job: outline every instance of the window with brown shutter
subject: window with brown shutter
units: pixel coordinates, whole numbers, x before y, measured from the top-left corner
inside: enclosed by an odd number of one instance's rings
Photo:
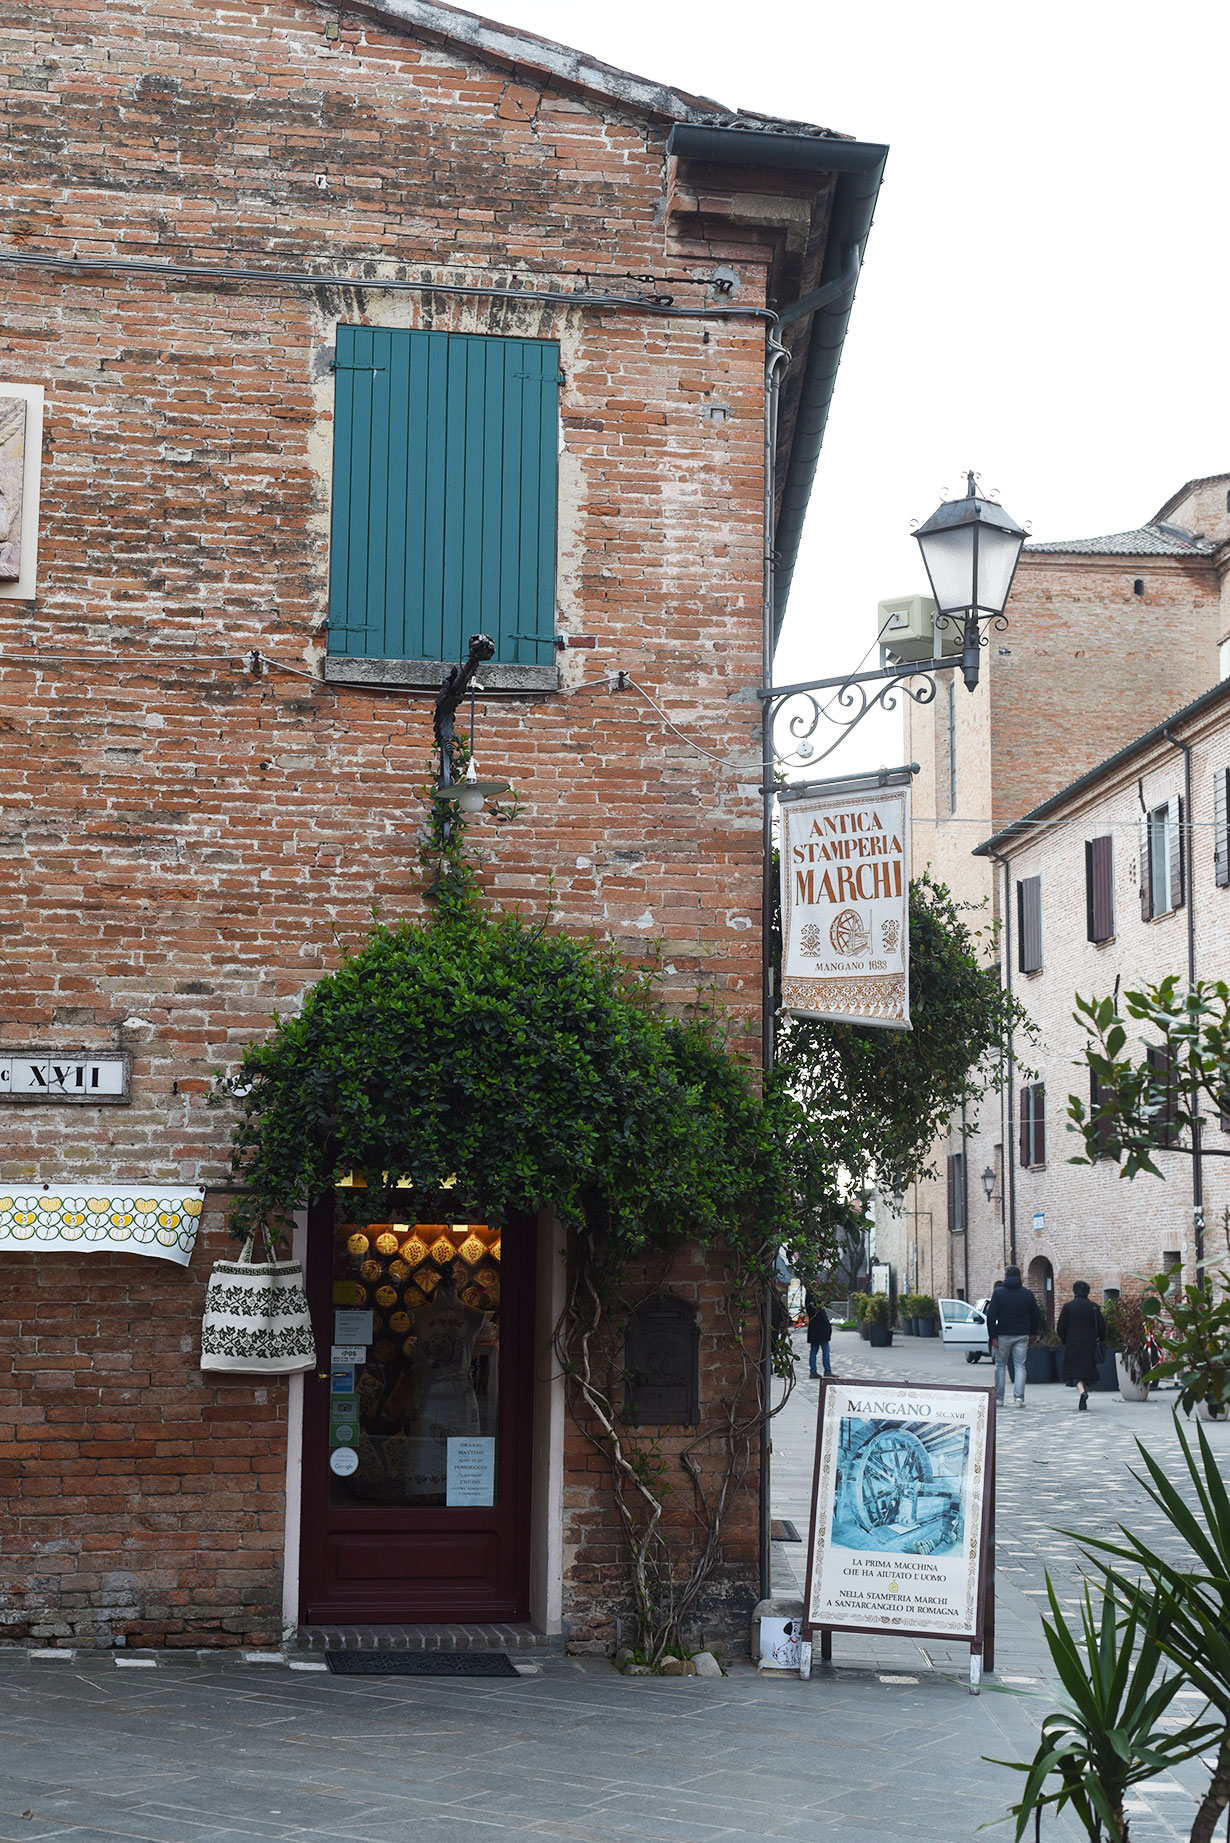
[[[1034,973],[1042,970],[1041,878],[1036,876],[1020,880],[1017,885],[1018,907],[1018,969],[1024,973]]]
[[[1086,841],[1086,889],[1087,937],[1091,942],[1102,943],[1112,939],[1114,932],[1113,874],[1113,840],[1110,834]]]
[[[1172,910],[1183,905],[1185,898],[1185,886],[1186,852],[1185,847],[1184,804],[1181,796],[1175,795],[1167,802],[1167,860],[1169,905]]]
[[[1097,1157],[1106,1157],[1113,1130],[1113,1124],[1109,1119],[1095,1120],[1095,1152]],[[1091,1068],[1089,1075],[1090,1115],[1093,1116],[1106,1097],[1096,1074]]]
[[[1039,1083],[1023,1087],[1020,1096],[1020,1162],[1025,1168],[1045,1164],[1045,1084]]]
[[[1179,1133],[1177,1125],[1178,1101],[1178,1086],[1177,1071],[1167,1046],[1152,1046],[1147,1049],[1146,1058],[1155,1082],[1162,1087],[1161,1103],[1151,1115],[1150,1120],[1157,1145],[1164,1148],[1179,1144]]]
[[[1223,887],[1230,886],[1230,769],[1217,769],[1214,778],[1214,864],[1216,885]]]
[[[949,1233],[962,1234],[966,1229],[965,1213],[965,1189],[964,1154],[952,1154],[947,1157],[947,1217]]]

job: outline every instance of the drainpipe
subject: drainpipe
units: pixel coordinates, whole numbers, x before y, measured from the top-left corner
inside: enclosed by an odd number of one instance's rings
[[[1012,1027],[1010,1022],[1007,1050],[1007,1077],[1005,1089],[1007,1122],[1003,1141],[1007,1180],[1009,1243],[1009,1264],[1017,1265],[1015,1157],[1014,1051]],[[987,854],[1004,869],[1004,986],[1010,1000],[1012,996],[1011,872],[1009,861],[991,848]]]
[[[969,1190],[967,1120],[967,1110],[964,1102],[961,1111],[962,1137],[962,1217],[963,1229],[962,1233],[963,1245],[963,1297],[969,1298]]]
[[[1163,727],[1163,736],[1184,756],[1184,798],[1186,838],[1183,842],[1184,892],[1187,909],[1187,935],[1188,987],[1190,993],[1196,982],[1196,952],[1194,898],[1195,884],[1192,847],[1194,836],[1192,797],[1193,784],[1191,747],[1168,728]],[[1204,1214],[1201,1125],[1197,1112],[1198,1095],[1192,1095],[1192,1205],[1196,1278],[1201,1279],[1204,1262]]]
[[[774,594],[775,461],[781,376],[790,358],[772,326],[767,331],[763,475],[762,683],[771,685],[775,645]],[[763,1076],[767,1079],[774,1065],[777,990],[772,945],[774,900],[773,829],[775,785],[772,719],[766,706],[761,706],[762,748],[761,1036]],[[764,1415],[760,1430],[759,1473],[759,1518],[760,1600],[771,1595],[771,1437],[767,1414],[772,1398],[773,1375],[772,1280],[768,1281],[762,1303],[761,1390]]]

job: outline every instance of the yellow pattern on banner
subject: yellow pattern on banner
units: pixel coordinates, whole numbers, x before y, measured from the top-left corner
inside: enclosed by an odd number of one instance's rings
[[[203,1209],[205,1190],[199,1186],[165,1186],[140,1184],[119,1189],[103,1188],[90,1192],[52,1185],[45,1190],[0,1195],[0,1251],[43,1252],[123,1252],[155,1256],[186,1267],[190,1262]]]

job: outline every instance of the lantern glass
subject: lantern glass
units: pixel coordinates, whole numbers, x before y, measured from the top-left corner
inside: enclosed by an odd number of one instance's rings
[[[917,536],[939,614],[964,611],[974,605],[975,571],[974,567],[976,526],[957,525],[928,532],[920,531]]]
[[[990,523],[981,523],[978,528],[977,575],[975,586],[975,605],[986,611],[1001,613],[1005,606],[1024,539],[1022,534],[1001,529]]]

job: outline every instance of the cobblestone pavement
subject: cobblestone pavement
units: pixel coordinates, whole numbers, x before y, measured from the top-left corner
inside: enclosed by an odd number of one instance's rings
[[[950,1843],[973,1838],[1015,1796],[1016,1778],[981,1757],[1026,1758],[1051,1699],[1037,1614],[1042,1568],[1049,1565],[1070,1600],[1079,1578],[1077,1553],[1051,1526],[1109,1527],[1119,1515],[1144,1518],[1125,1466],[1135,1427],[1174,1457],[1166,1407],[1128,1408],[1106,1396],[1078,1420],[1069,1391],[1052,1387],[1002,1416],[1000,1450],[1000,1655],[997,1675],[976,1699],[965,1688],[966,1658],[956,1648],[837,1637],[835,1665],[811,1678],[765,1678],[743,1663],[721,1679],[622,1679],[605,1660],[513,1653],[526,1674],[509,1681],[338,1678],[324,1674],[317,1659],[245,1661],[202,1654],[166,1658],[80,1653],[41,1658],[0,1650],[0,1840],[4,1843],[257,1843],[273,1838],[322,1843],[481,1843],[532,1836],[585,1843]],[[806,1530],[817,1389],[804,1380],[775,1426],[775,1511]],[[839,1333],[834,1355],[847,1374],[970,1381],[986,1376],[937,1346],[900,1345],[883,1354]],[[1171,1775],[1137,1799],[1132,1843],[1172,1843],[1189,1833],[1192,1783]],[[1068,1820],[1046,1829],[1048,1841],[1070,1843],[1079,1833]],[[777,1555],[802,1557],[803,1546],[780,1544]]]
[[[1097,1578],[1066,1531],[1109,1537],[1122,1522],[1163,1552],[1180,1558],[1182,1546],[1131,1474],[1142,1469],[1135,1441],[1142,1440],[1190,1502],[1194,1498],[1175,1429],[1171,1395],[1155,1395],[1147,1404],[1125,1404],[1117,1394],[1094,1393],[1087,1413],[1077,1412],[1074,1391],[1060,1384],[1030,1386],[1023,1410],[1008,1404],[997,1415],[997,1684],[1049,1708],[1054,1674],[1039,1619],[1047,1609],[1045,1576],[1049,1572],[1063,1611],[1077,1617],[1085,1578]],[[773,1430],[774,1515],[794,1521],[805,1543],[780,1547],[803,1585],[819,1385],[807,1380],[806,1346],[798,1335],[800,1382]],[[947,1382],[994,1387],[990,1362],[969,1365],[960,1351],[945,1351],[939,1341],[897,1337],[889,1350],[874,1350],[855,1333],[836,1332],[831,1355],[836,1373],[860,1378]],[[1132,1843],[1165,1843],[1188,1836],[1194,1808],[1191,1789],[1206,1782],[1195,1764],[1142,1787],[1133,1812]],[[966,1654],[956,1648],[920,1642],[834,1636],[834,1657],[886,1667],[952,1670]],[[1230,1427],[1206,1429],[1230,1469]],[[1191,1696],[1184,1706],[1198,1709],[1202,1699]],[[1184,1427],[1195,1446],[1195,1428]]]

